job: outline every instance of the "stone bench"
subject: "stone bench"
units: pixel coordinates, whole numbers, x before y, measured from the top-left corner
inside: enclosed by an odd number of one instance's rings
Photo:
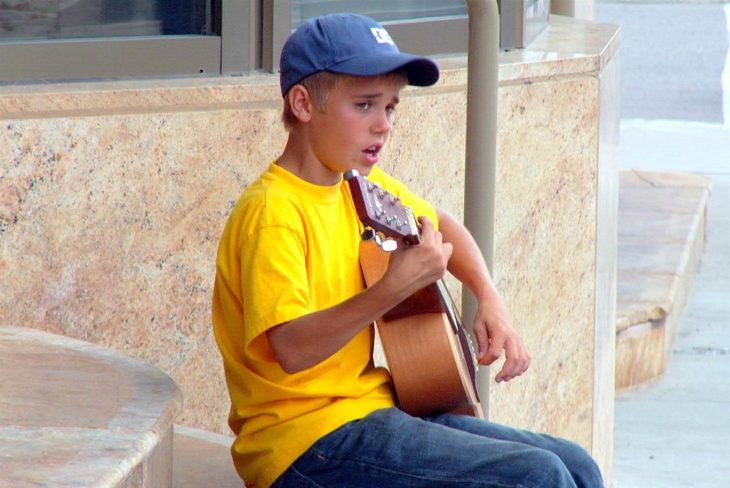
[[[711,188],[711,180],[694,174],[624,170],[620,174],[617,269],[617,332],[616,355],[616,390],[622,391],[646,384],[660,377],[665,370],[667,358],[671,350],[691,285],[699,267],[705,241],[706,210]]]
[[[182,403],[180,391],[172,379],[157,369],[112,350],[69,338],[27,328],[0,326],[0,485],[17,488],[42,486],[47,487],[172,487],[172,425]]]

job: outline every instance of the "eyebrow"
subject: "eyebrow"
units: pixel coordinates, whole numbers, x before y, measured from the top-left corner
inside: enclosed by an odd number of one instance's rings
[[[375,92],[377,93],[372,93],[356,94],[352,97],[356,98],[360,98],[373,99],[382,97],[384,95],[383,92]],[[400,103],[400,99],[398,96],[394,96],[392,101],[396,104]]]

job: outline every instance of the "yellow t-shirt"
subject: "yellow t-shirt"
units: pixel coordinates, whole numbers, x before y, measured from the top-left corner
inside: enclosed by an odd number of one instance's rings
[[[361,228],[345,181],[333,186],[318,186],[305,181],[273,163],[268,170],[244,192],[229,217],[219,245],[213,301],[213,328],[223,359],[231,403],[229,424],[237,437],[232,447],[234,465],[248,486],[267,487],[317,440],[350,421],[364,417],[375,410],[393,406],[394,401],[388,372],[372,365],[373,328],[366,328],[335,354],[313,367],[295,374],[288,374],[280,367],[272,353],[265,331],[274,326],[340,303],[365,289],[357,257]],[[397,180],[374,168],[369,178],[396,195],[418,215],[425,215],[436,223],[436,213],[428,203],[412,194]]]

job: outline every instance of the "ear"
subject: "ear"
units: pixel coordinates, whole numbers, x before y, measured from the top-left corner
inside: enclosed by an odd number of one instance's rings
[[[289,99],[290,108],[294,116],[301,122],[307,123],[311,120],[312,112],[314,109],[311,97],[306,88],[300,84],[297,84],[292,87],[287,95]]]

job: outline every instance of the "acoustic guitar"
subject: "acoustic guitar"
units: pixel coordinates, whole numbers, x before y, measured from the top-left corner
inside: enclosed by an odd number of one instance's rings
[[[417,292],[391,310],[376,322],[400,408],[409,414],[423,416],[446,412],[458,413],[484,418],[476,386],[477,364],[468,333],[462,326],[459,315],[442,280],[438,281]],[[344,174],[358,215],[365,228],[360,248],[360,262],[366,285],[371,286],[381,278],[387,269],[389,252],[395,243],[392,239],[399,238],[408,245],[419,245],[420,232],[412,210],[401,203],[399,199],[352,170]]]

